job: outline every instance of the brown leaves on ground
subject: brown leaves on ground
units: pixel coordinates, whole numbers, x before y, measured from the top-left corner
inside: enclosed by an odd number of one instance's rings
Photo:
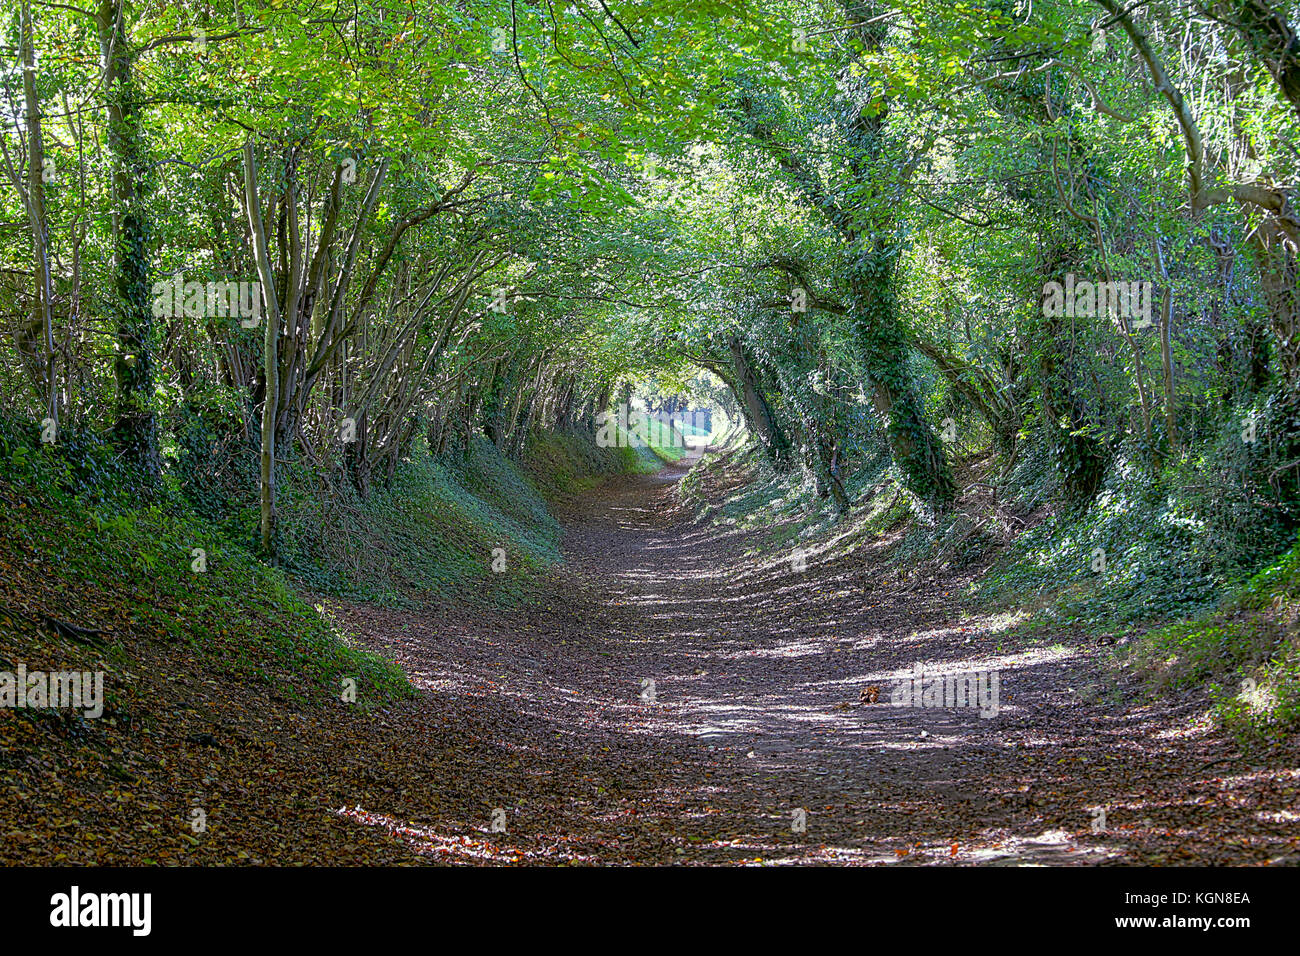
[[[792,569],[787,556],[744,559],[745,531],[698,522],[677,506],[670,473],[621,481],[586,496],[564,515],[569,566],[537,608],[496,614],[442,607],[421,613],[329,602],[362,642],[398,661],[422,692],[416,700],[369,708],[364,685],[354,706],[286,678],[258,685],[212,672],[201,656],[136,636],[120,606],[92,615],[112,640],[104,650],[79,645],[35,622],[58,608],[57,594],[28,577],[24,590],[7,585],[0,600],[1,657],[35,667],[103,666],[109,673],[111,704],[99,721],[53,712],[0,710],[0,863],[320,864],[859,863],[1257,864],[1294,861],[1299,851],[1300,772],[1295,752],[1243,761],[1204,719],[1199,698],[1152,703],[1125,686],[1112,695],[1087,692],[1103,683],[1097,647],[1018,645],[1001,637],[995,620],[962,615],[960,579],[913,592],[892,591],[879,553]],[[918,662],[935,671],[1000,670],[1002,712],[986,720],[974,709],[891,708],[890,688]],[[716,502],[728,493],[725,473],[704,494]],[[12,568],[22,550],[7,546],[0,561]],[[878,583],[863,598],[863,574]]]

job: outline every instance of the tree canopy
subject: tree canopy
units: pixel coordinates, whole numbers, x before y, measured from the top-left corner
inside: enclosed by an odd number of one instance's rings
[[[504,449],[522,450],[531,429],[590,427],[624,383],[690,381],[705,369],[724,384],[774,468],[803,470],[836,509],[849,507],[846,481],[873,454],[887,451],[899,482],[924,507],[943,510],[961,490],[952,470],[957,450],[991,446],[1010,468],[1028,447],[1045,449],[1070,498],[1086,503],[1118,460],[1131,460],[1156,475],[1182,461],[1270,500],[1283,526],[1292,523],[1297,464],[1296,128],[1300,99],[1293,10],[1264,2],[1055,3],[661,2],[333,4],[292,0],[239,4],[104,1],[93,7],[25,0],[6,18],[4,292],[9,328],[2,390],[16,413],[61,435],[106,434],[147,486],[180,466],[196,422],[222,443],[260,438],[263,547],[275,549],[275,461],[292,456],[343,469],[363,494],[377,474],[388,481],[417,437],[439,452],[481,430]],[[1263,438],[1243,452],[1227,438],[1250,427]]]

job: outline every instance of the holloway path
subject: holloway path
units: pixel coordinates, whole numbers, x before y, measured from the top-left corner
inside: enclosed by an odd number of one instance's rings
[[[1200,718],[1204,701],[1157,703],[1102,683],[1096,645],[1003,643],[996,621],[962,614],[959,579],[908,590],[867,563],[761,560],[743,555],[746,532],[695,521],[673,494],[680,469],[619,481],[588,494],[565,515],[567,568],[546,607],[487,618],[452,612],[435,619],[372,609],[344,612],[370,643],[399,660],[432,698],[388,712],[374,746],[407,749],[388,780],[383,756],[352,750],[343,759],[353,768],[341,817],[385,835],[391,849],[407,860],[462,862],[1018,864],[1170,864],[1295,863],[1300,857],[1300,773],[1293,755],[1265,765],[1244,760]],[[984,719],[975,708],[890,707],[889,691],[919,663],[929,672],[999,672],[999,713]],[[729,479],[718,478],[706,494],[721,501]]]
[[[331,698],[222,678],[183,644],[153,646],[130,695],[96,731],[10,720],[15,746],[0,746],[0,863],[362,864],[367,863],[854,863],[891,865],[1014,864],[1293,863],[1300,859],[1300,762],[1294,753],[1262,762],[1239,758],[1202,718],[1203,700],[1147,702],[1139,693],[1104,683],[1100,670],[1107,647],[1012,639],[999,619],[962,613],[962,579],[938,580],[910,590],[887,571],[878,543],[847,558],[810,557],[801,571],[785,556],[754,557],[754,533],[697,519],[674,494],[679,470],[613,482],[573,503],[564,518],[566,562],[539,607],[497,614],[453,606],[420,613],[346,604],[333,609],[358,640],[398,660],[421,691],[418,698],[367,711]],[[929,672],[999,672],[999,712],[984,719],[975,708],[890,707],[890,690],[919,663]],[[719,470],[702,491],[710,502],[722,502],[741,479]]]

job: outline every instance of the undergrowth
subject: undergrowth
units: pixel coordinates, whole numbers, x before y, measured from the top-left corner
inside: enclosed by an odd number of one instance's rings
[[[1157,690],[1209,685],[1216,716],[1245,743],[1274,743],[1300,728],[1300,542],[1253,576],[1217,608],[1194,618],[1153,629],[1143,634],[1122,659]]]
[[[490,442],[480,436],[464,452],[443,461],[432,457],[421,441],[387,487],[377,487],[363,500],[346,482],[326,493],[299,481],[285,497],[282,552],[287,567],[312,589],[402,607],[449,600],[478,604],[513,605],[525,600],[542,572],[559,560],[559,528],[535,486]]]
[[[388,485],[361,499],[346,481],[329,481],[301,466],[286,466],[280,485],[279,567],[269,566],[253,552],[257,512],[249,489],[202,481],[183,448],[175,452],[161,488],[147,499],[108,447],[91,435],[63,434],[58,445],[42,445],[35,430],[0,421],[0,498],[8,515],[0,551],[6,572],[0,591],[0,659],[8,663],[43,655],[51,618],[101,633],[185,646],[227,678],[277,683],[286,676],[337,696],[343,678],[356,679],[370,705],[414,693],[396,664],[353,646],[348,636],[298,589],[410,607],[440,601],[502,606],[524,603],[559,556],[560,527],[547,508],[547,496],[579,493],[608,475],[643,468],[642,458],[631,448],[599,449],[591,439],[569,434],[534,436],[524,468],[505,457],[483,437],[441,461],[418,444]],[[195,447],[211,448],[208,434],[196,429]],[[110,639],[104,653],[121,653]]]
[[[7,515],[5,534],[0,537],[0,558],[6,569],[0,581],[0,656],[14,664],[27,648],[43,644],[52,619],[94,632],[111,657],[121,636],[185,647],[208,660],[216,671],[227,678],[279,684],[282,673],[300,676],[319,691],[337,695],[343,678],[355,679],[371,705],[414,693],[397,665],[358,647],[296,593],[282,571],[268,566],[198,517],[172,482],[153,500],[142,503],[114,469],[113,459],[90,446],[34,446],[26,436],[4,428],[0,433],[0,497]]]

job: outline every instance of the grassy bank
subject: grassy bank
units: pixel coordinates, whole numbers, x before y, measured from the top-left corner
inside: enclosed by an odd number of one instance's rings
[[[336,693],[345,676],[372,689],[372,702],[410,693],[409,686],[394,664],[357,649],[301,595],[283,570],[267,566],[238,542],[201,518],[173,486],[152,502],[142,503],[114,471],[109,453],[93,447],[58,449],[31,445],[11,433],[0,439],[0,459],[5,465],[0,495],[8,520],[0,544],[0,665],[9,670],[21,660],[28,668],[108,665],[110,669],[137,666],[126,646],[142,651],[161,645],[202,657],[218,678],[285,686],[289,694]],[[81,642],[76,628],[90,633]]]
[[[248,495],[217,523],[172,475],[154,500],[142,501],[108,449],[91,441],[44,446],[22,430],[0,429],[0,501],[7,515],[0,554],[0,671],[16,667],[140,667],[135,655],[163,646],[198,656],[216,678],[281,685],[292,695],[337,694],[345,677],[369,688],[365,699],[376,704],[412,692],[395,664],[355,648],[310,595],[319,594],[414,608],[447,601],[503,607],[526,601],[546,569],[559,561],[560,527],[548,510],[547,497],[577,493],[612,473],[636,469],[640,463],[632,449],[597,449],[593,442],[573,435],[538,435],[523,466],[505,458],[491,443],[479,438],[462,454],[440,461],[418,446],[391,483],[362,500],[348,485],[323,487],[304,471],[291,469],[281,488],[281,566],[271,567],[251,551],[256,512]]]
[[[1156,690],[1209,686],[1216,716],[1246,743],[1273,743],[1300,729],[1300,542],[1261,570],[1219,606],[1194,618],[1146,631],[1121,657],[1122,664],[1133,668]]]
[[[778,476],[751,445],[708,455],[680,485],[684,500],[701,503],[695,488],[715,485],[724,471],[731,490],[721,503],[700,510],[699,520],[759,531],[750,550],[775,557],[801,552],[811,561],[852,561],[857,549],[884,540],[883,554],[892,572],[909,579],[960,576],[972,610],[1011,615],[1009,637],[1026,641],[1104,640],[1118,644],[1117,664],[1142,674],[1155,692],[1194,690],[1207,696],[1217,719],[1247,741],[1277,740],[1300,730],[1300,545],[1283,551],[1278,528],[1256,517],[1237,535],[1220,531],[1233,502],[1183,491],[1177,480],[1162,481],[1122,462],[1108,477],[1096,499],[1083,509],[1065,507],[1048,468],[1031,453],[1010,477],[996,485],[987,460],[966,461],[961,468],[964,491],[953,509],[939,516],[920,509],[890,479],[886,460],[855,475],[848,488],[855,505],[846,516],[836,516],[801,472]]]

